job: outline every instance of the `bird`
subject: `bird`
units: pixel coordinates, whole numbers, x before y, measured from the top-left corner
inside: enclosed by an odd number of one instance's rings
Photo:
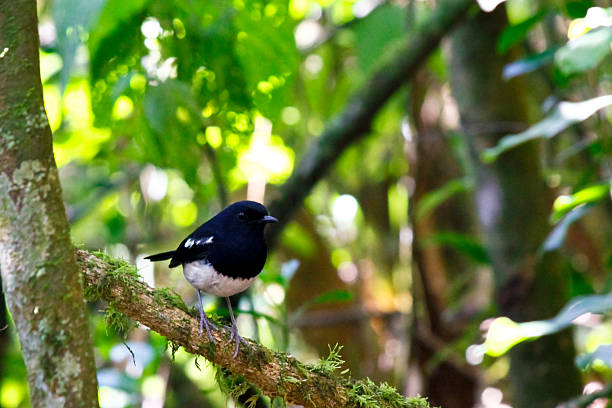
[[[204,314],[201,292],[225,298],[229,310],[231,322],[229,344],[234,338],[236,343],[233,359],[237,356],[240,343],[248,344],[239,334],[229,297],[245,290],[251,286],[265,265],[268,249],[263,235],[266,224],[279,222],[276,218],[269,215],[265,206],[257,202],[245,200],[233,203],[196,229],[182,241],[176,250],[151,255],[144,258],[154,262],[170,259],[169,267],[173,268],[182,265],[185,279],[196,289],[199,304],[200,322],[200,336],[205,326],[210,341],[215,342],[210,332],[214,326]]]

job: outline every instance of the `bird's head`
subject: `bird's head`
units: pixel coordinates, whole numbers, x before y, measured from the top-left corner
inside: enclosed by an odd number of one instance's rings
[[[267,209],[262,204],[252,201],[240,201],[230,205],[217,215],[223,220],[223,221],[234,226],[234,228],[241,230],[255,230],[263,232],[265,225],[269,223],[275,223],[279,221],[276,218],[269,215]]]

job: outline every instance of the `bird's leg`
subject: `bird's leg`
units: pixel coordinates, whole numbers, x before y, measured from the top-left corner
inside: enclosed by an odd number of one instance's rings
[[[200,291],[201,290],[197,289],[196,290],[198,297],[199,304],[200,320],[200,335],[202,335],[203,330],[203,326],[206,326],[206,330],[209,338],[211,342],[215,342],[211,334],[212,324],[207,318],[205,314],[203,309],[203,305],[201,296]]]
[[[239,350],[239,344],[242,343],[246,346],[249,344],[240,336],[238,332],[238,328],[235,320],[231,304],[229,297],[226,297],[226,300],[230,315],[232,326],[227,328],[231,331],[231,336],[227,343],[229,343],[235,338],[236,343],[235,350],[233,357],[234,359],[237,355]]]

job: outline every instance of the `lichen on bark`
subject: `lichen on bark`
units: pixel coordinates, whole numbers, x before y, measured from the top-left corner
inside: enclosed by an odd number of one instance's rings
[[[31,402],[33,407],[94,407],[98,406],[96,373],[85,305],[61,195],[60,187],[52,150],[52,137],[43,106],[39,67],[36,2],[32,0],[0,1],[0,48],[2,55],[0,62],[0,271],[7,304],[17,330],[28,374]]]

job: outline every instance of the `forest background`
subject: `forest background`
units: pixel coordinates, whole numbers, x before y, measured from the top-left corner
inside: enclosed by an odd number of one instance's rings
[[[328,400],[328,406],[425,406],[423,399],[400,400],[383,381],[407,396],[426,396],[432,407],[500,407],[607,406],[612,363],[610,213],[612,89],[612,9],[608,1],[336,0],[132,0],[0,1],[0,238],[3,297],[0,302],[0,407],[73,405],[113,407],[272,406]],[[250,291],[234,298],[242,334],[277,352],[289,352],[305,365],[278,354],[257,354],[230,360],[223,348],[210,351],[193,340],[195,293],[179,272],[144,260],[147,254],[172,249],[186,235],[229,203],[247,198],[263,202],[281,222],[269,230],[270,256],[261,277]],[[207,313],[228,316],[222,303],[207,297]],[[254,365],[264,366],[263,375],[252,373]]]

